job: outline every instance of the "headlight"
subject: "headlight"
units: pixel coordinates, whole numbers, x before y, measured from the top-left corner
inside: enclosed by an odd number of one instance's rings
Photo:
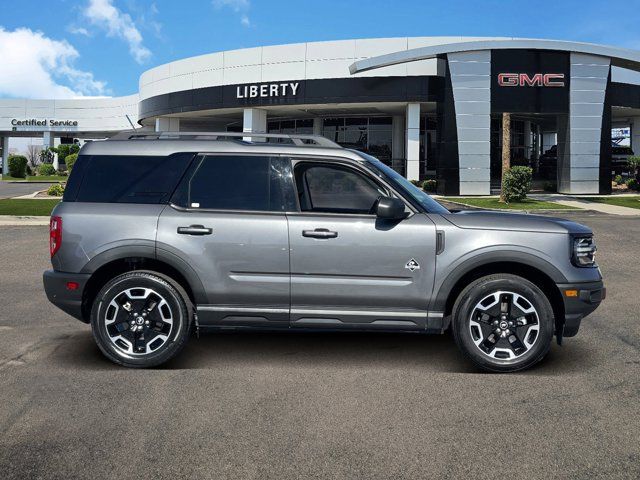
[[[575,266],[582,267],[592,267],[596,266],[595,259],[595,255],[597,250],[595,242],[592,236],[587,237],[578,237],[573,239],[573,248],[572,261]]]

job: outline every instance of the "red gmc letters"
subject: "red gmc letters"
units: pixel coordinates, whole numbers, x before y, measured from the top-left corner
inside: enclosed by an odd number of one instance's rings
[[[499,86],[510,87],[514,87],[519,86],[523,87],[527,86],[534,87],[565,87],[564,76],[566,75],[558,73],[546,73],[548,74],[537,73],[530,75],[526,73],[500,73],[498,76],[498,82]]]

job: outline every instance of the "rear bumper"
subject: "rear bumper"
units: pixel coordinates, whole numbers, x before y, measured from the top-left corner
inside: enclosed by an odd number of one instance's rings
[[[83,294],[86,284],[90,278],[90,274],[65,273],[52,270],[46,270],[43,275],[44,288],[49,301],[65,312],[83,322],[88,323],[88,319],[83,318],[82,309],[82,302]],[[67,289],[68,282],[74,282],[78,284],[78,288],[74,290]]]
[[[575,336],[578,332],[580,325],[582,319],[594,311],[606,297],[606,290],[602,281],[594,282],[570,284],[561,284],[557,285],[560,290],[563,299],[565,312],[565,317],[561,332],[559,332],[562,336],[569,337]],[[577,290],[577,296],[567,296],[566,291]]]

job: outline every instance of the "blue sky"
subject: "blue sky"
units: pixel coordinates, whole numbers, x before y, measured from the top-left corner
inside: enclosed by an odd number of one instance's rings
[[[447,35],[486,36],[509,36],[564,39],[608,44],[640,50],[640,0],[611,2],[602,0],[564,1],[448,1],[314,0],[310,1],[258,0],[49,0],[45,2],[33,0],[4,0],[0,22],[0,56],[4,64],[0,74],[0,97],[60,98],[84,95],[123,95],[136,92],[139,75],[147,69],[173,60],[216,51],[263,45],[322,40],[377,37]]]

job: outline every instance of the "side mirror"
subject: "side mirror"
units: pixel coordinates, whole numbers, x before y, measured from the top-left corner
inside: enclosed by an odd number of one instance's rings
[[[404,218],[407,216],[405,210],[405,205],[403,201],[397,198],[385,197],[381,197],[378,201],[376,207],[376,214],[378,218],[394,220],[399,220]]]

